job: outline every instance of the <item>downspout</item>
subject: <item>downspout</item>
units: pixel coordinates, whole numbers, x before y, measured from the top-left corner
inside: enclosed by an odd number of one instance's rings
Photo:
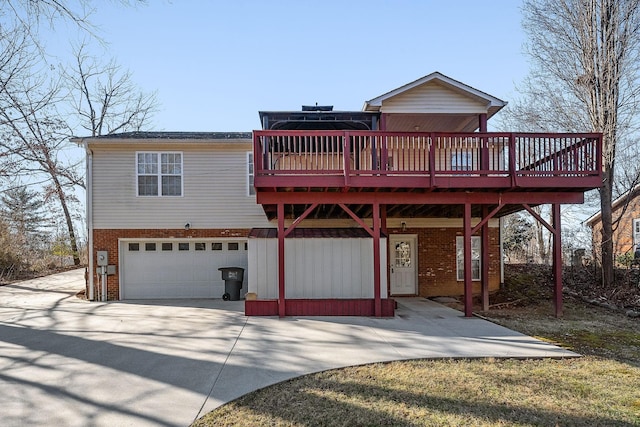
[[[88,244],[89,294],[88,298],[91,302],[95,300],[94,273],[94,252],[93,229],[92,184],[93,179],[92,172],[93,153],[89,148],[87,143],[83,138],[82,142],[84,146],[86,154],[86,210],[88,234]]]

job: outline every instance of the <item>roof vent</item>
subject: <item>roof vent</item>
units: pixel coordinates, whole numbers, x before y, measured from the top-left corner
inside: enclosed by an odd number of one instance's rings
[[[302,107],[302,111],[333,111],[333,106],[320,106],[316,104],[317,105],[311,106],[307,106],[303,105]]]

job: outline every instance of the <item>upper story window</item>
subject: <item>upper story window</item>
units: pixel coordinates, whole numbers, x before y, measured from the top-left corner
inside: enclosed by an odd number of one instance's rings
[[[472,170],[472,156],[470,152],[464,151],[460,151],[452,153],[451,158],[451,169],[454,171],[467,171]]]
[[[254,167],[253,152],[247,152],[247,196],[251,196],[256,194],[254,184],[254,178],[255,174],[254,171]]]
[[[170,152],[137,152],[137,192],[138,196],[182,196],[182,153]]]

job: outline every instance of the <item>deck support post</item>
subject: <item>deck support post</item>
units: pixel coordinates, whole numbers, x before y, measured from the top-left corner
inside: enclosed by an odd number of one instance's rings
[[[374,292],[374,311],[375,317],[382,317],[381,289],[381,277],[380,258],[381,250],[380,246],[381,236],[381,228],[380,205],[379,203],[373,203],[373,244]]]
[[[487,220],[482,226],[482,230],[481,234],[482,238],[481,247],[481,264],[482,268],[481,275],[481,279],[482,309],[484,311],[489,311],[489,261],[490,263],[489,254],[489,226]],[[483,220],[487,218],[489,214],[487,205],[482,205],[482,218]]]
[[[284,203],[277,203],[277,213],[278,231],[277,235],[278,239],[278,311],[279,317],[285,317],[286,313],[285,306],[285,222]]]
[[[561,234],[560,204],[552,204],[553,218],[553,265],[554,287],[554,298],[555,316],[559,318],[563,316],[563,296],[562,273],[562,257]]]
[[[487,119],[488,121],[487,113],[480,113],[478,117],[479,121],[478,124],[478,128],[479,132],[484,133],[488,132],[487,131]]]
[[[381,230],[382,234],[388,238],[389,234],[388,232],[387,219],[387,205],[382,204],[380,205],[381,213]],[[388,268],[390,265],[390,252],[387,245],[386,258],[386,273],[387,293],[387,297],[389,297],[391,292],[390,287],[390,269]],[[388,239],[387,242],[388,245]]]
[[[464,275],[464,311],[465,317],[472,317],[472,277],[471,244],[471,236],[472,232],[471,221],[471,204],[467,201],[464,205],[463,230],[463,253]]]

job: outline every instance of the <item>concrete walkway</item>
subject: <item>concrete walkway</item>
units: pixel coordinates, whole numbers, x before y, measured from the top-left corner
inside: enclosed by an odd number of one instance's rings
[[[503,357],[532,358],[577,356],[572,353],[477,318],[463,318],[459,312],[420,298],[401,299],[394,319],[342,317],[284,318],[244,317],[243,302],[227,302],[216,300],[188,300],[94,303],[78,299],[75,294],[84,287],[83,270],[78,270],[0,287],[0,426],[45,425],[74,426],[186,426],[207,412],[250,391],[300,375],[344,366],[383,361],[420,358]]]

